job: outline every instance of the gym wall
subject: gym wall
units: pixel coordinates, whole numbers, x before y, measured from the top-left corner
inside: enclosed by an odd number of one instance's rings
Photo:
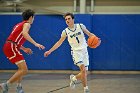
[[[139,29],[140,21],[140,14],[75,14],[75,23],[83,23],[87,28],[88,29],[99,37],[101,38],[102,42],[100,46],[98,48],[94,49],[88,48],[90,61],[89,70],[140,70],[140,42],[139,44],[140,38],[140,27]],[[28,65],[29,69],[34,70],[76,70],[78,69],[73,63],[71,55],[70,47],[66,39],[64,42],[59,48],[46,58],[43,56],[44,52],[51,48],[59,39],[61,35],[61,32],[67,27],[65,23],[65,21],[61,15],[36,15],[34,22],[30,30],[30,34],[35,41],[42,44],[46,47],[45,50],[40,50],[33,45],[31,43],[27,42],[23,45],[26,47],[30,47],[33,51],[33,55],[28,55],[22,52]],[[0,70],[12,70],[17,68],[16,66],[10,63],[3,53],[2,49],[7,37],[8,37],[11,32],[13,26],[17,23],[21,21],[22,21],[22,19],[20,15],[8,15],[2,14],[4,15],[0,15],[0,41],[1,39],[0,48]],[[86,39],[88,38],[86,35]]]

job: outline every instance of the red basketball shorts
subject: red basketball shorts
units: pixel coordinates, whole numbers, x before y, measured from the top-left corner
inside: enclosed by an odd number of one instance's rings
[[[16,44],[9,42],[7,42],[4,44],[3,51],[6,56],[10,61],[11,63],[15,64],[17,62],[24,60],[24,58],[22,54],[19,50],[20,50],[17,46]]]

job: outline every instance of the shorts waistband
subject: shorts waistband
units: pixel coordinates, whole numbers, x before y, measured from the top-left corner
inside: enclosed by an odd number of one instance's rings
[[[11,40],[6,40],[6,42],[11,42],[9,43],[17,44],[17,43]]]

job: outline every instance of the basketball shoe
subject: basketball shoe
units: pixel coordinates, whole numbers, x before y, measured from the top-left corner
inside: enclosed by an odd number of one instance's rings
[[[16,93],[24,93],[23,88],[22,90],[22,86],[17,86],[16,89]]]
[[[74,77],[73,73],[71,76],[70,74],[70,88],[74,89],[75,88],[76,80],[75,82],[72,78]]]
[[[2,87],[2,93],[8,93],[8,88],[9,90],[7,83],[2,83],[3,84],[0,84],[1,89]]]
[[[84,92],[85,93],[90,93],[89,89],[85,89]]]

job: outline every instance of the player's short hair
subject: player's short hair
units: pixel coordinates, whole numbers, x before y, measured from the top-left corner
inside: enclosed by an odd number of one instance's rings
[[[67,16],[71,16],[72,19],[74,19],[74,15],[73,14],[68,12],[69,13],[64,14],[63,18],[64,17],[65,18]]]
[[[33,10],[29,9],[25,10],[22,14],[23,20],[27,20],[32,16],[33,17],[35,13]]]

